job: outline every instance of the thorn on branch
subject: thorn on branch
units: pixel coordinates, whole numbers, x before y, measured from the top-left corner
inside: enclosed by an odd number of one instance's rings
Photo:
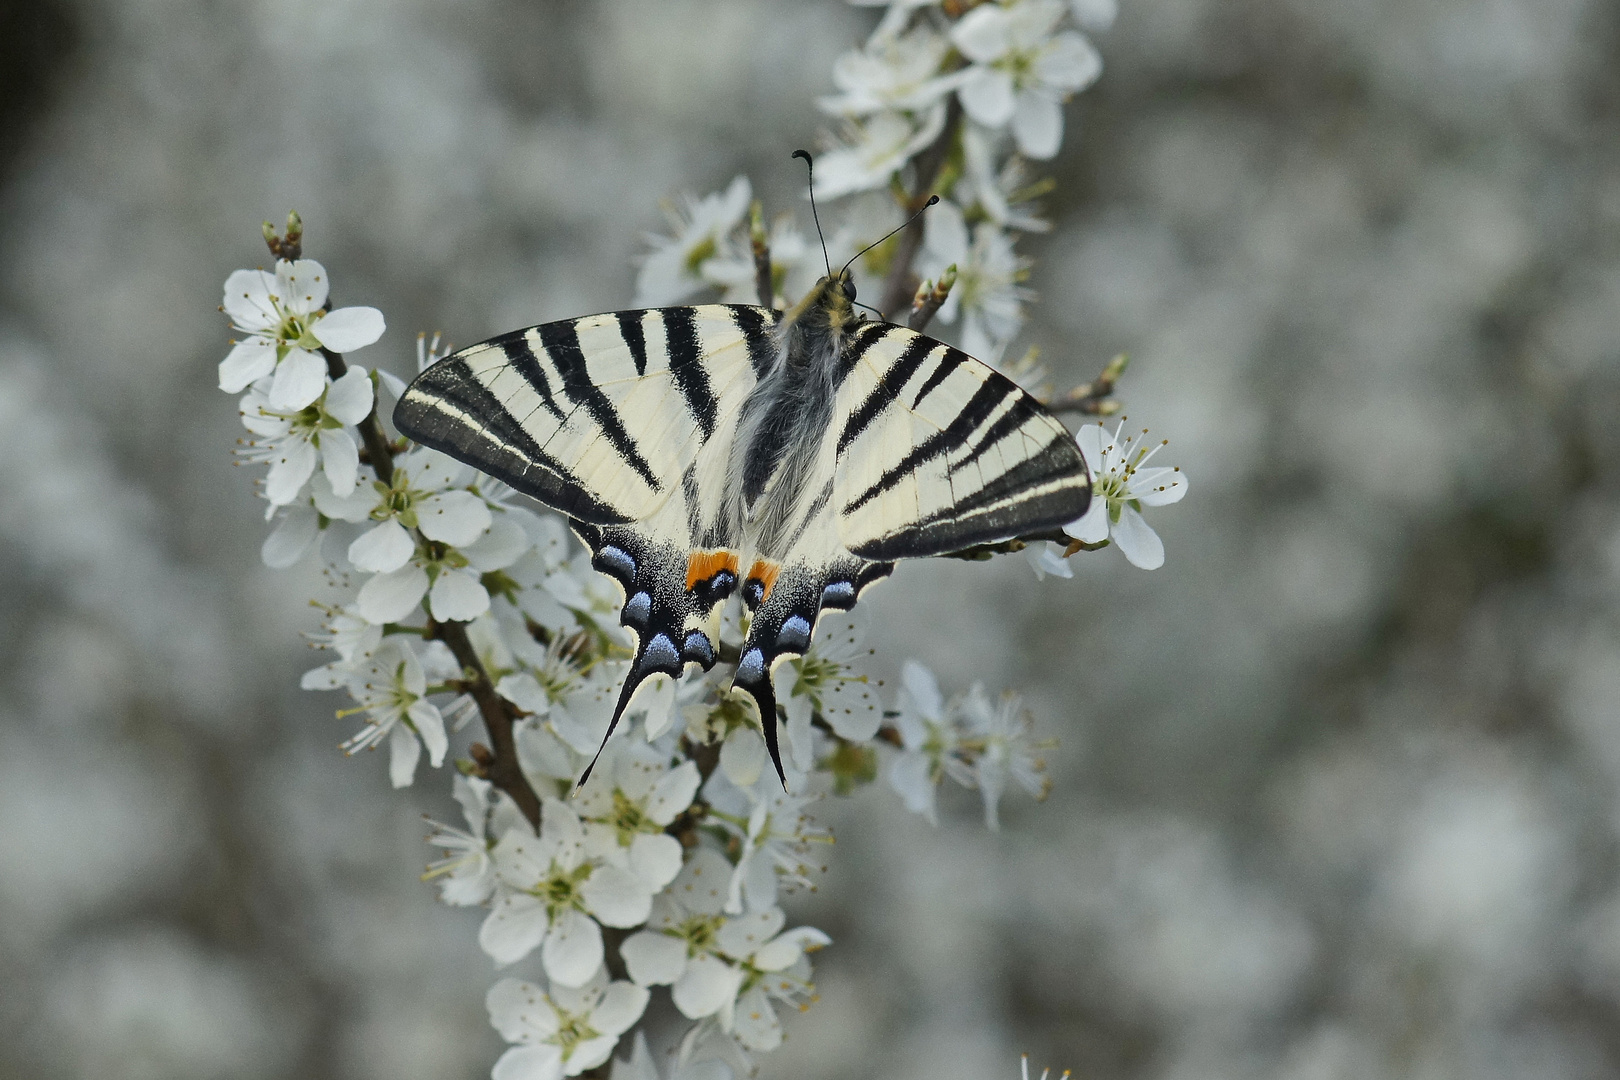
[[[276,258],[292,261],[300,259],[302,251],[301,244],[303,231],[301,219],[296,211],[289,211],[285,234],[278,236],[272,223],[268,221],[263,222],[262,229],[263,236],[271,254]]]
[[[1093,381],[1073,388],[1064,394],[1041,403],[1054,412],[1074,412],[1096,416],[1110,416],[1119,412],[1123,405],[1112,397],[1117,383],[1129,365],[1129,354],[1121,353],[1110,360],[1100,375]]]
[[[942,273],[938,283],[923,282],[913,300],[908,325],[910,329],[921,332],[927,325],[946,301],[957,279],[957,266],[953,263]]]
[[[761,305],[768,308],[774,306],[774,292],[772,266],[767,232],[763,220],[762,205],[759,200],[754,200],[750,208],[750,238],[755,270],[756,291]]]

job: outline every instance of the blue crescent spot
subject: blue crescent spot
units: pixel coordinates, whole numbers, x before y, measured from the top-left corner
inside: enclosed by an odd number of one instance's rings
[[[651,599],[649,594],[643,591],[635,594],[625,603],[621,617],[621,622],[630,625],[644,625],[648,619],[650,612]]]
[[[633,578],[636,571],[636,564],[634,559],[626,552],[616,546],[608,545],[601,548],[596,557],[608,567],[617,571],[627,577]]]
[[[652,638],[646,646],[641,665],[643,670],[680,665],[681,658],[674,644],[667,635],[660,633]]]
[[[750,650],[742,656],[736,670],[735,681],[741,683],[758,683],[763,679],[765,671],[765,663],[762,651],[757,647]]]
[[[856,596],[855,589],[852,583],[845,581],[837,581],[827,585],[823,590],[821,602],[823,606],[830,606],[844,604],[852,604]]]
[[[778,636],[778,648],[786,650],[803,650],[809,646],[811,628],[808,620],[799,615],[792,615],[783,623]]]
[[[715,654],[706,634],[700,631],[691,631],[686,635],[683,654],[687,659],[696,661],[704,665],[712,664],[715,658]]]

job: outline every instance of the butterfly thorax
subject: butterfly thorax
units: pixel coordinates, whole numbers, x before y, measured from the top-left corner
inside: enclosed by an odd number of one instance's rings
[[[745,539],[745,549],[768,558],[779,558],[786,551],[801,514],[833,412],[839,359],[849,331],[856,327],[848,276],[842,273],[822,279],[777,325],[774,331],[775,358],[743,403],[729,461],[727,490],[732,495],[726,512],[730,523]]]

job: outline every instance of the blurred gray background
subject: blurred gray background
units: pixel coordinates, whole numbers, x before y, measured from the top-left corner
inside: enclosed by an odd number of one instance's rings
[[[1153,517],[1170,551],[1166,568],[1145,574],[1111,551],[1075,559],[1076,581],[1037,583],[1024,563],[908,565],[865,605],[885,672],[915,655],[958,691],[974,679],[1024,688],[1055,750],[1047,804],[1009,795],[1001,835],[984,831],[974,795],[956,790],[934,830],[880,786],[824,808],[839,837],[822,890],[789,906],[837,940],[817,961],[821,997],[761,1076],[1013,1079],[1019,1051],[1087,1079],[1602,1077],[1620,1073],[1620,14],[1599,0],[1124,0],[1100,83],[1073,103],[1047,235],[1026,243],[1041,298],[1027,333],[1064,384],[1086,378],[1119,349],[1135,356],[1122,395],[1191,477],[1188,500]],[[771,209],[803,208],[795,147],[814,144],[832,61],[876,20],[835,0],[524,3],[517,0],[38,0],[0,4],[0,987],[0,1077],[475,1079],[501,1050],[482,1009],[493,971],[473,943],[479,914],[439,907],[423,883],[422,811],[450,820],[443,774],[394,794],[377,757],[342,758],[336,697],[298,691],[318,574],[261,567],[262,507],[231,460],[236,403],[213,388],[229,331],[214,306],[230,269],[267,263],[257,223],[299,209],[340,302],[381,307],[391,330],[358,360],[409,372],[415,331],[439,329],[463,344],[516,326],[628,304],[636,254],[670,192],[714,190],[746,170]]]

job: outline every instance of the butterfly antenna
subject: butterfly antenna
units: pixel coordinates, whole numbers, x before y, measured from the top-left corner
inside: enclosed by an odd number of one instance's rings
[[[867,252],[880,245],[892,236],[906,228],[929,208],[940,201],[940,196],[935,194],[930,196],[929,200],[901,225],[892,230],[877,241],[867,246],[850,259],[843,269],[847,270],[849,266]]]
[[[819,224],[819,217],[816,206],[813,187],[813,161],[811,156],[807,151],[800,149],[793,152],[792,157],[801,158],[806,162],[810,199],[812,207],[812,211],[824,255],[824,262],[827,268],[827,276],[831,278],[830,261],[827,252],[824,235]]]

